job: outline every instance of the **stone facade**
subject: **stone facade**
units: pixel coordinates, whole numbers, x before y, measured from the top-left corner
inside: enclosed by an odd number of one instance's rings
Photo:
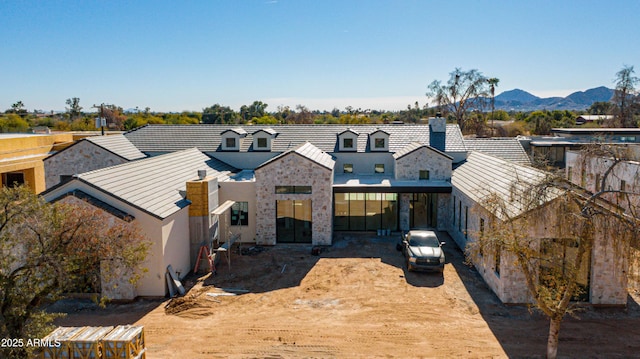
[[[625,252],[606,239],[610,237],[599,232],[591,253],[590,272],[590,287],[589,300],[590,304],[625,305],[627,301],[627,285]],[[485,281],[503,303],[531,303],[533,299],[526,285],[525,276],[516,264],[516,259],[510,254],[503,251],[500,255],[500,272],[496,272],[496,252],[486,252],[481,256],[473,259],[474,265]],[[493,216],[455,188],[452,193],[452,207],[454,211],[448,232],[461,249],[465,249],[469,242],[476,240],[480,232],[480,221],[481,217],[487,223]],[[529,225],[532,238],[551,238],[555,237],[554,226],[545,221],[535,224],[521,224]],[[533,250],[539,250],[540,241],[532,241]],[[540,213],[540,219],[545,216]]]
[[[328,245],[332,243],[333,220],[332,201],[333,169],[326,168],[295,152],[291,152],[255,170],[256,188],[256,195],[257,199],[256,208],[258,215],[256,219],[256,244],[273,245],[277,244],[276,231],[276,200],[312,200],[312,245]],[[312,194],[276,194],[275,186],[311,186]]]
[[[397,159],[395,165],[395,178],[398,180],[418,180],[420,170],[429,170],[429,180],[450,180],[452,173],[452,159],[426,146],[420,148]]]
[[[54,155],[44,159],[45,179],[47,190],[60,182],[60,176],[65,175],[72,175],[108,167],[128,162],[129,161],[94,144],[88,140],[83,140],[64,150],[59,152]]]

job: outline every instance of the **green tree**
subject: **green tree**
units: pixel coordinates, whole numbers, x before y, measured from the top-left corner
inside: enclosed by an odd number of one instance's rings
[[[594,115],[603,115],[610,114],[613,112],[614,108],[614,104],[610,102],[601,102],[597,101],[599,102],[594,102],[589,108],[588,110],[587,110],[589,114]]]
[[[212,124],[229,124],[238,123],[240,118],[238,114],[228,106],[221,106],[219,103],[214,105],[203,109],[202,118],[203,123]]]
[[[26,340],[30,338],[41,338],[49,331],[53,316],[44,312],[41,306],[45,301],[57,299],[66,290],[77,287],[78,283],[91,283],[98,288],[101,278],[110,280],[108,273],[100,273],[101,263],[105,268],[114,263],[135,273],[140,273],[140,265],[148,253],[149,244],[134,224],[119,220],[112,220],[104,212],[89,205],[52,204],[47,203],[24,187],[12,188],[0,188],[0,277],[0,337]],[[0,348],[0,358],[29,358],[28,347],[17,348]],[[140,276],[136,274],[129,278],[133,284]]]
[[[259,118],[265,116],[266,112],[267,104],[260,101],[254,101],[251,105],[247,106],[245,105],[241,106],[240,111],[240,115],[245,123],[253,120],[253,118]]]
[[[10,113],[0,118],[0,132],[26,132],[29,127],[29,123],[24,119],[18,115],[14,113]]]
[[[474,109],[481,109],[484,103],[484,98],[488,97],[489,91],[487,78],[480,72],[474,69],[466,71],[457,68],[450,73],[450,77],[446,84],[438,80],[434,80],[428,87],[426,96],[434,99],[440,110],[444,112],[443,115],[452,114],[463,132],[466,133],[467,127],[467,113]]]
[[[615,116],[617,121],[617,125],[623,127],[628,128],[637,127],[637,123],[634,117],[634,113],[640,109],[640,97],[637,92],[635,87],[640,81],[638,77],[634,76],[634,66],[624,66],[620,71],[616,73],[615,88],[613,99],[612,99],[615,105]]]
[[[77,117],[81,115],[81,112],[83,108],[79,105],[80,100],[77,96],[69,99],[65,100],[67,105],[66,109],[69,114],[71,121],[75,120]]]

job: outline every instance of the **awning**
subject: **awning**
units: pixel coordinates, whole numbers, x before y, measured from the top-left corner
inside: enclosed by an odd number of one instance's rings
[[[234,204],[237,202],[230,200],[228,200],[226,201],[211,212],[211,214],[216,215],[220,215],[222,214]]]

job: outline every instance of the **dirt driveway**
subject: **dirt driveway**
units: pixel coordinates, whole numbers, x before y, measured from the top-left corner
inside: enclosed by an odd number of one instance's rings
[[[317,256],[311,255],[311,247],[304,245],[278,245],[252,255],[232,255],[230,270],[223,261],[216,276],[195,277],[185,283],[192,288],[183,298],[160,301],[141,300],[130,304],[109,305],[107,309],[85,308],[73,312],[57,323],[61,325],[107,325],[136,323],[145,327],[148,358],[356,358],[389,357],[463,358],[544,357],[548,322],[541,316],[529,313],[526,308],[502,305],[488,289],[474,270],[463,263],[462,253],[448,237],[446,247],[447,263],[443,274],[406,273],[401,253],[395,250],[396,237],[378,237],[374,235],[339,235],[334,245]],[[581,358],[628,357],[640,355],[640,308],[631,298],[628,309],[588,309],[577,319],[567,318],[561,330],[559,356]]]

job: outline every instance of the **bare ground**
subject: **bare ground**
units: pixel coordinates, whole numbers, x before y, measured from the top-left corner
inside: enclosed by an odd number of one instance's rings
[[[135,324],[144,325],[147,345],[147,358],[369,358],[373,357],[478,358],[544,358],[548,323],[544,317],[523,307],[502,305],[472,268],[464,264],[462,252],[445,234],[447,263],[443,274],[406,272],[402,256],[395,248],[397,236],[338,235],[333,246],[324,249],[319,256],[313,256],[309,245],[277,245],[254,255],[232,255],[230,269],[225,261],[219,265],[217,275],[194,276],[184,282],[191,290],[183,297],[170,300],[141,300],[127,304],[112,304],[103,310],[90,305],[63,304],[56,308],[70,313],[56,324],[69,326]],[[584,358],[623,358],[640,356],[640,310],[637,303],[637,292],[633,292],[627,308],[586,308],[577,319],[567,317],[561,329],[559,357]],[[212,297],[206,293],[224,293]]]

